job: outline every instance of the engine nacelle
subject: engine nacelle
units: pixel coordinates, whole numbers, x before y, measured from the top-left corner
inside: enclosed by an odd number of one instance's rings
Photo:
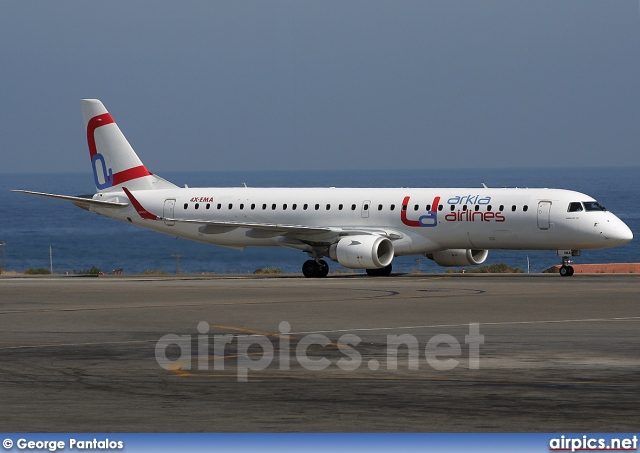
[[[394,248],[392,242],[387,238],[375,235],[355,235],[343,237],[338,243],[331,245],[329,252],[329,257],[344,267],[358,269],[378,269],[386,267],[392,262],[394,255]]]
[[[441,266],[470,266],[482,264],[488,258],[488,250],[454,249],[449,249],[447,250],[441,251],[426,255],[430,259],[434,261]]]

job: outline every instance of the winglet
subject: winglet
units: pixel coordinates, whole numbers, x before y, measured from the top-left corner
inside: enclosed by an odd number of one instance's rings
[[[125,193],[141,218],[146,219],[153,220],[157,220],[158,216],[147,211],[131,193],[126,187],[122,187]]]

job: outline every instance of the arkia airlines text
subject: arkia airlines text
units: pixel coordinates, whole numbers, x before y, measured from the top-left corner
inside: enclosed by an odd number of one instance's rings
[[[148,171],[100,100],[86,99],[81,101],[86,133],[97,193],[91,197],[58,195],[27,191],[21,192],[69,201],[86,210],[178,237],[241,250],[248,246],[275,246],[292,248],[307,253],[310,259],[303,264],[302,271],[306,277],[324,277],[330,272],[325,257],[347,268],[364,269],[370,276],[389,276],[395,255],[425,255],[442,266],[466,266],[484,263],[490,249],[555,250],[562,259],[561,276],[572,276],[571,258],[584,249],[598,249],[622,245],[632,240],[633,235],[628,226],[589,196],[578,192],[557,189],[429,188],[296,188],[181,188]]]

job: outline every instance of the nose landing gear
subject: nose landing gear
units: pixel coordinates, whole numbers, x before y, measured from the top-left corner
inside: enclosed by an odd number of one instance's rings
[[[574,273],[574,269],[572,266],[563,264],[561,267],[559,272],[561,276],[572,276]]]
[[[559,272],[561,276],[566,277],[574,275],[574,268],[570,265],[572,261],[571,262],[571,257],[580,255],[580,250],[559,250],[558,255],[562,257],[562,265]]]

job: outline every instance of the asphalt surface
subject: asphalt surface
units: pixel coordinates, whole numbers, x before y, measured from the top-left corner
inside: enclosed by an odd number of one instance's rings
[[[502,431],[552,432],[573,431],[637,431],[640,421],[640,275],[576,275],[568,279],[553,275],[438,275],[379,278],[342,276],[323,280],[296,278],[145,277],[57,278],[0,278],[0,424],[4,431],[140,432],[351,431],[453,432]],[[407,342],[410,346],[394,347],[394,337]]]

